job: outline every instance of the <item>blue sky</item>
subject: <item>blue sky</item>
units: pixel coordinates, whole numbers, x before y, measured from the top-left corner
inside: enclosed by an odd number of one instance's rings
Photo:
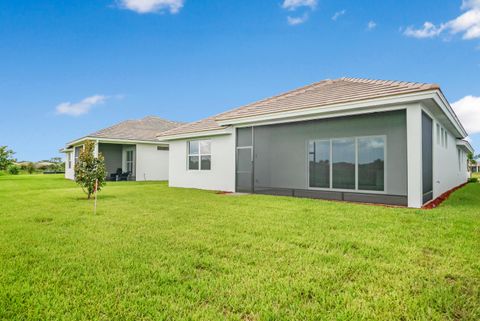
[[[54,157],[67,141],[123,120],[155,115],[176,121],[192,121],[275,94],[327,78],[336,78],[344,76],[440,83],[447,98],[467,121],[474,147],[480,151],[480,0],[407,1],[389,0],[368,1],[344,0],[122,0],[70,1],[4,0],[0,4],[0,145],[8,145],[16,151],[18,160],[39,160]]]

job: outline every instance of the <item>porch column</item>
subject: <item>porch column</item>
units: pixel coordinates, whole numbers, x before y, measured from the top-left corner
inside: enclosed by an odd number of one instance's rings
[[[407,136],[407,163],[408,191],[407,189],[408,197],[408,207],[417,208],[421,208],[423,204],[422,170],[422,109],[420,104],[416,104],[414,105],[409,105],[406,110]]]
[[[99,143],[97,139],[95,142],[94,153],[94,157],[97,158],[99,153]]]

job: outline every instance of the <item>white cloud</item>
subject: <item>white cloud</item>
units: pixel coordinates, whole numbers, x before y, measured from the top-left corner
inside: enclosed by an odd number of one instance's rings
[[[168,11],[172,14],[178,13],[183,6],[185,0],[120,0],[120,4],[123,8],[131,10],[141,14],[159,12]]]
[[[307,21],[308,19],[308,14],[304,14],[303,16],[298,17],[294,17],[288,16],[287,19],[288,24],[294,26],[294,25],[298,25],[303,23]]]
[[[443,26],[438,27],[433,24],[433,23],[429,22],[425,22],[423,26],[423,28],[417,29],[416,29],[412,27],[407,27],[404,33],[407,36],[418,38],[429,38],[437,36],[444,30]]]
[[[480,97],[473,96],[469,95],[453,103],[452,107],[462,123],[466,130],[470,135],[480,133]]]
[[[72,116],[79,116],[85,114],[89,112],[93,106],[102,104],[106,102],[106,101],[110,97],[101,95],[95,95],[86,98],[77,103],[65,102],[61,103],[56,106],[56,110],[57,114],[67,115]]]
[[[317,4],[317,0],[284,0],[282,7],[285,9],[290,10],[294,10],[301,7],[307,7],[311,9],[313,9],[315,8]]]
[[[335,13],[332,17],[332,20],[335,21],[342,16],[346,14],[346,10],[345,9],[340,11],[339,11]]]
[[[447,22],[436,25],[431,22],[425,22],[422,28],[417,29],[411,26],[405,29],[404,35],[417,38],[432,38],[441,35],[445,30],[453,34],[462,34],[462,38],[466,40],[480,38],[480,0],[463,0],[461,8],[465,12],[456,18]]]
[[[282,7],[283,8],[290,11],[295,11],[300,8],[304,8],[305,13],[301,16],[294,17],[290,16],[287,17],[287,23],[292,26],[301,24],[307,21],[309,17],[309,12],[315,9],[317,4],[317,0],[284,0]]]
[[[372,20],[368,22],[367,26],[367,30],[373,30],[375,27],[376,29],[377,23],[374,21]]]

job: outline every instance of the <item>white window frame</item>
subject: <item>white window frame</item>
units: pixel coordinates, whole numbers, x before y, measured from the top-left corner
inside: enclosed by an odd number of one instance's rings
[[[68,152],[67,155],[67,163],[68,169],[71,169],[72,167],[72,152]]]
[[[126,150],[125,151],[125,160],[126,172],[130,172],[130,175],[135,176],[135,150],[133,149],[128,149]],[[131,153],[132,157],[130,161],[128,159],[128,154]],[[129,165],[131,165],[131,171],[129,171]]]
[[[212,169],[212,141],[209,139],[200,139],[196,140],[191,140],[187,141],[187,159],[186,163],[187,171],[211,171]],[[210,156],[210,169],[202,169],[201,162],[202,156]],[[189,164],[190,166],[190,161],[189,161],[191,156],[198,157],[198,169],[190,169]],[[202,153],[200,148],[201,142],[208,142],[210,146],[210,153]],[[190,154],[190,143],[193,142],[198,142],[198,154]]]
[[[306,168],[307,176],[306,178],[308,189],[313,190],[325,191],[346,192],[352,192],[374,194],[387,194],[387,188],[386,184],[387,180],[387,135],[369,135],[367,136],[341,137],[329,138],[324,138],[310,139],[306,141],[307,152],[306,155]],[[363,190],[358,188],[358,140],[364,138],[383,138],[384,142],[384,178],[383,191],[367,190]],[[333,188],[333,146],[333,140],[341,140],[344,139],[354,139],[355,143],[355,189],[343,189]],[[310,185],[310,177],[309,154],[310,154],[309,147],[310,142],[315,142],[318,141],[330,141],[330,169],[329,173],[330,177],[330,188],[312,187]]]
[[[79,156],[80,158],[80,153],[83,151],[84,147],[83,143],[82,145],[77,146],[73,147],[74,159],[74,164],[75,166],[78,162]],[[76,155],[76,148],[79,148],[80,150],[79,155],[78,153],[78,158]]]

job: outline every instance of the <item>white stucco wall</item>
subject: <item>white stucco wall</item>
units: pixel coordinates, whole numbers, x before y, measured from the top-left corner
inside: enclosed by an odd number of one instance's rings
[[[168,180],[169,166],[169,151],[161,150],[157,150],[157,145],[141,144],[136,144],[136,180],[139,181],[146,181],[144,180],[153,181]]]
[[[74,180],[74,157],[73,152],[69,152],[65,154],[65,178],[67,179]],[[68,161],[70,156],[71,163],[71,167],[69,169],[69,163]]]
[[[436,198],[445,192],[466,182],[469,177],[466,164],[467,160],[465,151],[461,155],[462,157],[460,166],[459,168],[458,153],[458,148],[456,144],[456,138],[451,133],[447,131],[447,146],[442,146],[442,142],[437,140],[437,124],[439,124],[446,130],[434,117],[433,142],[433,197]]]
[[[196,170],[187,170],[187,144],[188,140],[178,140],[170,142],[169,161],[169,186],[174,187],[196,188],[201,189],[235,192],[235,137],[233,133],[228,135],[215,136],[204,138],[211,140],[211,170],[206,171]]]

